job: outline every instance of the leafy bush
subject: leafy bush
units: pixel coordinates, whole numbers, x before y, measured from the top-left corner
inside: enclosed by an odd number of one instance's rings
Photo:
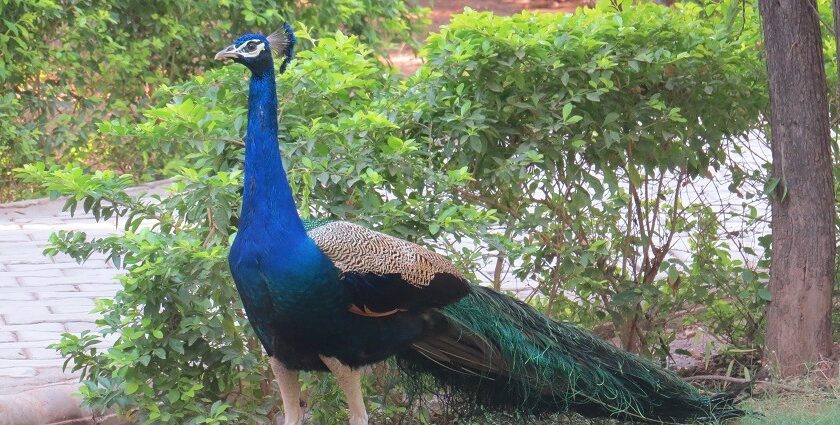
[[[725,140],[744,135],[757,124],[766,99],[760,55],[754,48],[757,32],[732,33],[702,9],[687,4],[676,11],[646,4],[611,15],[602,8],[565,17],[527,13],[506,20],[483,14],[467,15],[453,21],[445,31],[430,38],[426,49],[429,57],[428,76],[420,74],[411,93],[433,100],[416,123],[435,123],[435,143],[431,144],[432,162],[451,169],[466,167],[474,179],[456,194],[474,204],[499,211],[504,234],[484,239],[515,266],[518,278],[538,280],[549,312],[591,325],[610,318],[624,349],[646,351],[669,337],[661,333],[670,316],[690,305],[705,304],[715,286],[702,280],[705,271],[692,269],[670,253],[676,235],[697,231],[702,212],[683,195],[687,183],[725,165]],[[682,284],[688,278],[699,284]]]
[[[413,42],[413,32],[425,27],[424,9],[402,0],[374,0],[361,2],[353,0],[298,2],[289,0],[223,1],[188,2],[169,0],[147,2],[127,0],[96,1],[40,0],[0,0],[3,18],[0,22],[0,89],[5,93],[0,103],[0,117],[6,118],[0,137],[0,186],[7,187],[13,183],[12,168],[31,161],[58,159],[64,163],[79,161],[101,168],[112,167],[137,174],[159,171],[145,169],[148,152],[138,151],[97,134],[95,123],[117,117],[131,119],[138,110],[146,107],[154,88],[164,83],[177,82],[206,68],[215,53],[235,36],[248,31],[278,28],[284,20],[293,21],[302,33],[311,28],[314,36],[340,29],[357,35],[381,53],[393,42]],[[15,193],[0,193],[0,200],[14,197]]]
[[[507,19],[473,11],[458,17],[425,47],[428,62],[409,80],[399,80],[356,38],[339,34],[321,39],[279,78],[282,144],[290,179],[303,214],[349,219],[436,247],[469,271],[481,260],[501,261],[494,283],[498,284],[504,267],[512,267],[519,278],[535,279],[545,296],[533,301],[548,314],[590,326],[609,321],[626,348],[650,352],[667,339],[666,324],[680,309],[697,304],[716,306],[721,323],[744,318],[727,307],[737,295],[750,310],[762,304],[760,274],[733,259],[715,239],[718,218],[683,194],[686,183],[706,179],[708,169],[725,165],[725,141],[755,127],[767,98],[753,31],[730,32],[719,15],[689,4],[673,10],[647,4],[617,12],[603,8],[570,16],[524,13]],[[131,180],[115,173],[84,174],[79,168],[29,166],[20,174],[29,183],[43,182],[49,191],[71,195],[66,208],[81,208],[105,219],[119,216],[127,234],[94,240],[77,231],[55,234],[49,253],[63,251],[82,261],[93,251],[105,252],[128,270],[121,293],[97,306],[104,315],[97,332],[66,336],[57,347],[83,371],[83,395],[95,408],[118,404],[144,422],[197,423],[265,421],[275,407],[262,354],[242,313],[224,262],[237,223],[246,85],[243,68],[226,67],[159,91],[172,100],[164,106],[147,109],[140,123],[117,120],[101,123],[100,132],[151,154],[179,158],[168,165],[179,174],[168,198],[150,200],[124,193]],[[387,417],[405,411],[401,396],[379,391],[374,414]],[[697,260],[687,265],[673,254],[673,241],[676,234],[690,235]],[[310,400],[315,415],[334,411],[335,393],[327,386]],[[109,334],[120,335],[113,349],[100,352],[92,346]],[[317,419],[329,423],[342,419],[334,415]],[[322,388],[307,375],[308,386]]]

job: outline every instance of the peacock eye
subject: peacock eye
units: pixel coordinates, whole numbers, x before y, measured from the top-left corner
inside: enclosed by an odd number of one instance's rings
[[[253,41],[251,41],[247,43],[245,49],[246,51],[250,52],[254,51],[257,47],[257,42]]]

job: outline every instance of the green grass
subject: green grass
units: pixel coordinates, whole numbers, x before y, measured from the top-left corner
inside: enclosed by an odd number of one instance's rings
[[[820,392],[812,394],[784,394],[750,400],[744,403],[745,409],[760,413],[764,416],[755,416],[746,418],[740,421],[738,425],[829,425],[840,424],[840,398],[830,393]]]
[[[817,390],[809,394],[797,394],[787,393],[778,395],[764,396],[747,400],[742,405],[745,410],[761,414],[750,416],[743,419],[725,423],[730,425],[840,425],[840,394],[834,394],[824,391]],[[534,425],[635,425],[631,422],[625,422],[608,419],[588,419],[575,415],[555,415],[547,418],[523,420],[523,418],[515,418],[502,414],[486,415],[482,418],[475,418],[462,423],[470,425],[495,425],[517,423],[526,423]]]

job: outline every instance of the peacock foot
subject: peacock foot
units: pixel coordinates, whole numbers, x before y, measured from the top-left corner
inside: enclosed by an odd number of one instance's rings
[[[353,416],[352,415],[349,419],[349,425],[368,425],[369,421],[368,416],[365,412],[363,415]]]

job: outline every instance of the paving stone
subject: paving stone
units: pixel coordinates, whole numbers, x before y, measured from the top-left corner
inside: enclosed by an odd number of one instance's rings
[[[110,298],[114,296],[114,291],[97,291],[79,292],[75,287],[71,285],[72,291],[46,291],[48,292],[41,291],[37,292],[38,299],[46,300],[51,299],[62,299],[83,298],[89,298],[93,299],[106,297]]]
[[[74,285],[80,283],[87,283],[89,281],[80,277],[70,278],[59,274],[58,276],[46,277],[21,277],[17,279],[22,287],[36,287],[58,285],[58,284],[67,285]]]
[[[9,315],[47,315],[52,314],[46,306],[41,306],[33,305],[24,301],[20,302],[10,303],[0,303],[0,315],[8,316]],[[7,320],[6,323],[12,323]]]
[[[48,239],[43,241],[36,240],[16,241],[4,241],[0,240],[0,253],[26,252],[41,253]]]
[[[55,226],[56,222],[51,216],[39,216],[30,215],[26,216],[11,217],[10,222],[18,224],[22,226],[39,227],[39,226],[47,228]]]
[[[11,275],[6,272],[0,272],[0,287],[20,288],[21,286],[19,282],[17,277]]]
[[[122,288],[121,284],[117,282],[107,283],[94,283],[80,284],[76,285],[80,292],[103,292],[112,291],[115,293]]]
[[[20,230],[18,226],[18,231],[13,231],[10,229],[4,229],[0,228],[0,241],[5,242],[27,242],[31,240],[28,235]]]
[[[32,300],[36,299],[35,294],[28,292],[22,292],[18,291],[14,292],[2,292],[0,287],[0,303],[5,302],[11,301]]]
[[[0,279],[3,276],[9,276],[14,277],[19,279],[24,278],[51,277],[60,277],[65,276],[62,270],[54,268],[42,268],[35,268],[30,270],[8,271],[0,273]]]
[[[33,377],[37,375],[36,369],[31,367],[0,367],[0,377],[16,378]]]
[[[60,326],[60,330],[58,331],[25,330],[14,332],[17,337],[18,341],[27,342],[39,342],[50,341],[47,343],[58,341],[65,330],[62,324],[57,323],[55,324]]]
[[[68,322],[64,323],[64,328],[65,326],[67,332],[74,333],[79,333],[86,330],[91,330],[96,329],[97,326],[93,323],[87,322],[83,322]]]
[[[15,332],[20,337],[22,332],[29,332],[33,331],[42,332],[50,332],[59,333],[64,332],[64,327],[62,323],[35,323],[33,324],[7,324],[3,326],[3,331]]]
[[[29,367],[38,369],[45,368],[51,368],[57,370],[61,370],[62,361],[55,359],[4,359],[0,357],[2,367]]]
[[[54,359],[58,360],[62,358],[59,352],[53,349],[48,348],[44,347],[40,347],[36,348],[26,348],[25,350],[27,354],[29,359]]]
[[[113,269],[113,266],[108,262],[103,259],[89,259],[82,263],[79,263],[72,259],[68,261],[60,261],[56,260],[54,264],[59,265],[64,269],[68,270],[79,269],[90,270],[109,269]]]
[[[54,284],[56,285],[36,287],[34,286],[23,288],[23,289],[29,292],[37,293],[39,298],[41,294],[54,292],[57,293],[67,293],[69,297],[71,293],[77,293],[78,289],[74,285],[66,284]],[[4,292],[4,288],[0,288],[0,292]]]
[[[5,364],[13,360],[19,360],[26,359],[27,355],[23,348],[11,348],[9,349],[0,349],[0,360]]]
[[[18,254],[0,257],[0,262],[1,262],[7,265],[22,264],[47,264],[53,262],[51,258],[42,256],[36,256],[31,254],[23,253]]]
[[[94,306],[94,301],[89,298],[69,298],[65,299],[50,299],[40,300],[36,299],[26,300],[21,300],[12,304],[22,306],[43,307],[48,308],[56,306],[73,305],[79,305]],[[0,302],[0,309],[2,309],[3,304]]]
[[[17,264],[5,265],[5,271],[16,272],[21,272],[43,270],[59,270],[59,273],[65,273],[65,269],[76,268],[80,268],[84,267],[76,263],[50,263],[48,264]]]
[[[70,268],[63,268],[61,271],[64,276],[72,277],[81,276],[106,280],[112,280],[116,275],[126,273],[123,271],[119,271],[113,268],[108,268],[103,262],[101,268],[95,268],[86,264],[84,267]]]
[[[53,341],[18,341],[6,342],[0,343],[0,350],[5,349],[25,349],[44,348],[48,348],[46,347],[61,338],[60,336]],[[32,358],[31,356],[27,356],[27,358]]]
[[[86,321],[91,322],[95,321],[97,317],[91,314],[85,313],[52,314],[47,311],[46,313],[34,314],[16,313],[3,315],[5,321],[7,325],[22,324],[55,323],[62,323],[72,321],[77,321],[82,322]]]
[[[83,298],[77,300],[83,300],[90,301],[90,303],[84,302],[85,303],[71,304],[49,306],[48,309],[53,313],[63,314],[66,313],[89,313],[94,306],[92,300]]]

